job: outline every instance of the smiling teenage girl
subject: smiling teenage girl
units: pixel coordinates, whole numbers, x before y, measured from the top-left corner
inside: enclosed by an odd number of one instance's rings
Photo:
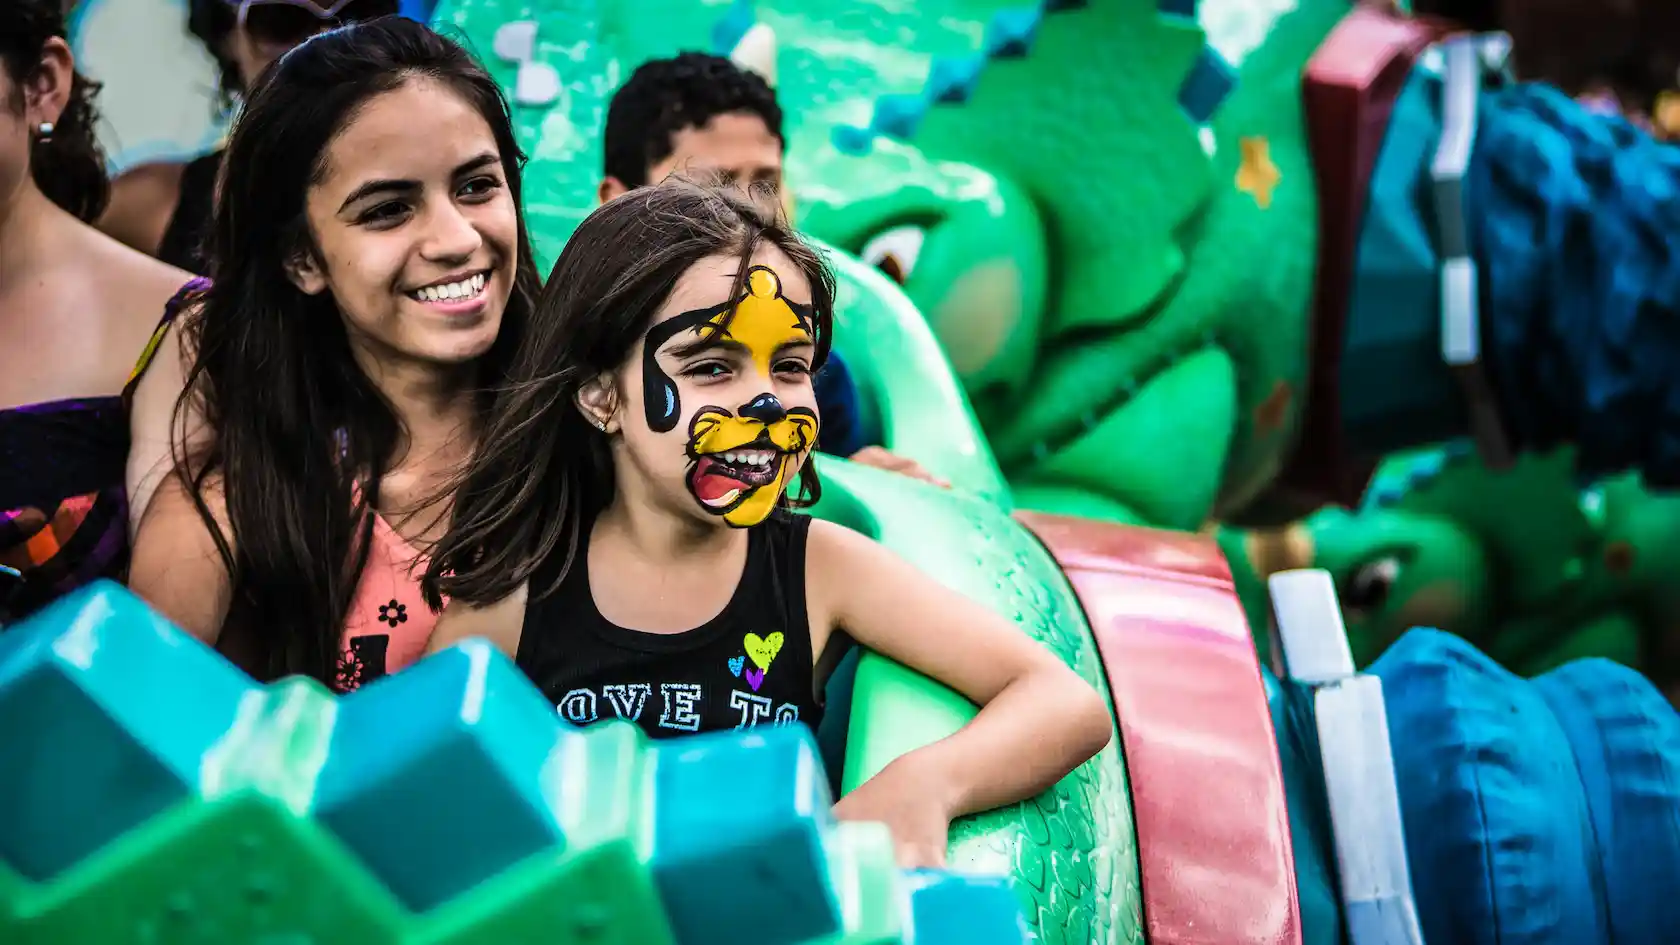
[[[231,136],[210,246],[213,284],[177,334],[192,357],[185,387],[161,368],[141,382],[135,421],[150,430],[143,442],[179,460],[140,519],[130,584],[162,612],[263,678],[302,672],[344,689],[414,660],[424,648],[432,620],[409,570],[444,512],[421,513],[473,447],[482,410],[520,342],[538,285],[519,208],[519,155],[503,99],[487,74],[462,49],[408,19],[388,18],[316,36],[283,57],[254,90]],[[159,478],[138,457],[130,466],[141,495]],[[199,412],[212,432],[186,437]]]
[[[949,685],[985,707],[970,725],[949,739],[907,755],[837,805],[840,816],[889,822],[907,863],[940,863],[951,818],[1035,795],[1102,748],[1111,732],[1107,709],[1092,688],[1004,619],[941,586],[863,535],[782,508],[792,479],[813,499],[819,485],[808,458],[821,426],[810,379],[829,351],[833,280],[821,259],[764,209],[737,192],[673,181],[618,197],[586,218],[557,261],[523,347],[456,499],[456,517],[427,571],[428,594],[452,597],[432,642],[435,650],[465,636],[486,636],[507,652],[573,723],[629,718],[655,737],[768,724],[818,723],[826,673],[853,639]]]

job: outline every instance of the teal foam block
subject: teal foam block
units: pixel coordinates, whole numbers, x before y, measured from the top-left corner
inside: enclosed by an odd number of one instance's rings
[[[832,824],[831,797],[814,739],[806,726],[789,724],[747,734],[719,733],[662,742],[655,749],[656,812],[652,864],[655,879],[680,945],[731,945],[749,939],[761,945],[790,945],[840,931],[837,899],[829,881],[824,840]]]
[[[1021,909],[1020,901],[1008,878],[968,876],[942,871],[916,870],[907,873],[906,878],[911,898],[911,910],[917,945],[1023,945],[1034,940]]]
[[[537,851],[561,847],[565,839],[541,784],[545,763],[562,739],[583,737],[562,724],[555,711],[506,657],[484,640],[470,639],[357,691],[343,700],[329,759],[319,776],[315,815],[345,842],[410,909],[425,910],[492,876]]]
[[[255,690],[255,683],[204,644],[175,627],[130,592],[111,581],[99,581],[64,597],[0,636],[0,858],[25,877],[43,881],[71,866],[106,843],[197,791],[201,758],[234,724],[242,697]]]

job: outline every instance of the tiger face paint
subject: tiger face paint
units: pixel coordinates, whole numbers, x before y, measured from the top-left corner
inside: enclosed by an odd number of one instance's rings
[[[709,399],[692,413],[686,428],[686,488],[702,509],[735,527],[748,527],[765,520],[814,447],[819,429],[818,413],[809,406],[783,404],[781,395],[789,384],[809,385],[809,353],[814,341],[810,308],[783,297],[780,277],[765,265],[750,268],[744,294],[735,302],[678,314],[651,329],[644,346],[643,393],[647,422],[656,433],[675,430],[685,412],[678,383],[660,366],[656,354],[673,346],[686,359],[701,359],[701,369],[714,364],[721,382],[697,392]]]

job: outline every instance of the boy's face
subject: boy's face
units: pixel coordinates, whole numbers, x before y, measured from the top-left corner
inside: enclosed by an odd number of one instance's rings
[[[704,125],[684,128],[672,135],[672,155],[648,169],[647,182],[654,185],[673,173],[695,174],[709,172],[721,174],[727,180],[744,188],[756,185],[767,186],[779,192],[782,184],[783,144],[758,116],[747,113],[729,113],[715,116]],[[615,178],[607,178],[602,184],[600,197],[603,202],[624,193],[628,188]]]

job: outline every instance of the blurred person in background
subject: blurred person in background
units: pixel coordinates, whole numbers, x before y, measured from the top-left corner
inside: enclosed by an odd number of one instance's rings
[[[151,348],[147,339],[190,275],[127,248],[88,225],[103,210],[109,193],[103,157],[95,134],[97,86],[76,72],[60,0],[5,0],[0,3],[0,340],[0,628],[93,579],[123,576],[129,557],[124,476],[130,443],[124,388]]]
[[[217,62],[223,107],[235,108],[258,75],[274,61],[307,38],[331,27],[398,13],[399,0],[188,0],[188,28],[204,45]],[[201,250],[209,222],[223,148],[184,162],[157,162],[140,165],[120,175],[113,183],[110,205],[97,224],[101,229],[130,246],[190,272],[202,274],[206,269]]]

